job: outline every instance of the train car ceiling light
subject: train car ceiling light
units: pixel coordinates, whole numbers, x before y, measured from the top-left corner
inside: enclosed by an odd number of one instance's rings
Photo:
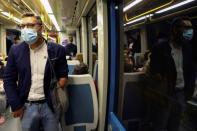
[[[196,0],[186,0],[184,1],[174,5],[161,10],[156,12],[156,14],[158,14],[171,10],[176,8],[187,4]]]
[[[7,12],[3,12],[5,11],[1,12],[1,14],[3,14],[5,16],[10,17],[10,14]]]
[[[21,20],[19,18],[13,17],[13,21],[14,19],[17,23],[21,23]]]
[[[15,17],[11,14],[0,9],[1,14],[2,14],[10,19],[11,17],[15,22],[20,23],[21,23],[21,20],[19,18]]]
[[[48,14],[53,14],[52,8],[51,7],[48,1],[49,0],[40,0],[45,9]]]
[[[98,29],[98,26],[94,26],[96,27],[92,28],[92,31],[94,31]]]
[[[60,31],[60,28],[54,15],[51,7],[48,0],[40,0],[45,9],[48,14],[48,15],[55,27],[57,31]]]
[[[56,27],[57,31],[60,31],[60,28],[58,24],[54,15],[53,14],[49,14],[49,16],[55,27]]]
[[[153,16],[153,14],[149,14],[149,15],[144,16],[134,20],[126,23],[125,25],[124,23],[124,26],[135,23],[137,22],[145,19]]]
[[[132,2],[123,8],[123,12],[125,12],[131,8],[132,7],[138,4],[144,0],[136,0]]]

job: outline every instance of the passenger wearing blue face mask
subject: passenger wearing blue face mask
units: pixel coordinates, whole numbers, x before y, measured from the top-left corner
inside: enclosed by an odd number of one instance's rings
[[[53,66],[60,87],[64,89],[67,84],[68,76],[68,70],[66,58],[66,53],[64,47],[54,43],[50,43],[45,40],[42,36],[42,22],[40,17],[35,15],[31,13],[27,13],[22,16],[21,23],[21,37],[24,41],[22,43],[13,45],[10,50],[6,67],[4,73],[4,82],[5,92],[10,106],[12,110],[12,114],[14,118],[20,117],[21,119],[22,131],[40,131],[40,125],[42,125],[44,131],[58,131],[58,121],[55,115],[49,88],[51,79],[51,68],[50,62],[55,65]]]
[[[193,29],[191,21],[188,17],[181,17],[173,20],[171,27],[171,40],[166,39],[158,40],[157,44],[153,47],[150,58],[150,74],[158,81],[163,85],[152,85],[158,88],[154,89],[158,91],[156,92],[160,92],[163,97],[165,97],[166,104],[163,107],[157,103],[158,104],[153,104],[152,111],[153,109],[154,114],[155,115],[151,116],[153,125],[153,131],[161,131],[165,130],[170,131],[180,131],[180,124],[182,117],[181,117],[186,108],[186,101],[191,99],[193,94],[195,85],[194,70],[192,60],[192,48],[191,41],[193,37]],[[158,100],[162,98],[158,97]]]

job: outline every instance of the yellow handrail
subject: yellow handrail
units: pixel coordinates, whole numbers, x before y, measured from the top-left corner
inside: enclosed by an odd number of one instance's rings
[[[126,22],[128,22],[135,19],[150,13],[162,8],[171,4],[175,1],[173,0],[171,0],[171,1],[165,4],[160,6],[148,11],[141,14],[137,16],[130,18],[129,19],[126,12],[125,14],[125,18]]]

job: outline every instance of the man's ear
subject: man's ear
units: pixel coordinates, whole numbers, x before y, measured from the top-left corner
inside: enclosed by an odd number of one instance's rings
[[[38,30],[38,33],[39,31],[42,35],[43,27],[44,29],[43,25],[41,25]]]

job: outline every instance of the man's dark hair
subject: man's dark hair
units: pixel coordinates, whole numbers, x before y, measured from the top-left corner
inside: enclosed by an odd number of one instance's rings
[[[69,36],[69,42],[73,43],[71,42],[73,42],[73,37],[71,36]]]
[[[171,25],[171,29],[176,28],[182,25],[182,23],[184,20],[191,21],[191,19],[190,18],[186,16],[181,16],[183,17],[178,17],[174,19],[173,20]]]
[[[36,15],[30,12],[26,12],[28,13],[24,13],[22,16],[22,18],[29,17],[35,17],[37,19],[38,23],[42,24],[42,20],[40,16],[36,16]]]
[[[170,28],[171,32],[172,39],[178,39],[177,36],[178,38],[177,33],[178,29],[182,26],[183,26],[183,21],[191,21],[189,17],[185,16],[181,16],[183,17],[178,17],[174,19],[173,20],[171,24],[171,30]]]

